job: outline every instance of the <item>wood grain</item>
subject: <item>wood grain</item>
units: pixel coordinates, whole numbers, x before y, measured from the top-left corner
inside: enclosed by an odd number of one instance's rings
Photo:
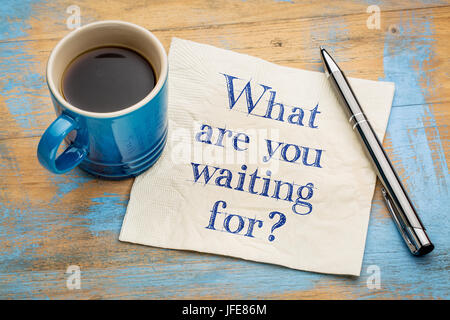
[[[381,4],[381,29],[370,30],[366,27],[368,1],[275,1],[269,0],[191,1],[79,1],[83,24],[97,20],[118,19],[137,23],[154,32],[169,51],[171,37],[179,37],[249,54],[281,65],[321,71],[317,49],[320,44],[329,48],[350,76],[396,82],[396,94],[384,144],[428,228],[437,249],[430,255],[417,260],[408,253],[385,208],[378,187],[374,197],[361,277],[343,277],[302,272],[280,267],[213,255],[162,249],[122,243],[117,240],[133,179],[114,181],[97,180],[77,169],[66,175],[58,176],[48,173],[39,165],[35,154],[40,135],[55,117],[45,83],[45,64],[51,50],[68,31],[66,9],[73,1],[5,0],[0,5],[0,212],[0,298],[106,299],[117,298],[199,298],[222,299],[233,298],[318,299],[369,298],[374,299],[449,298],[449,221],[450,207],[448,161],[450,153],[448,126],[450,122],[450,49],[448,39],[450,28],[450,7],[448,2],[410,1],[386,1]],[[81,290],[68,290],[66,268],[77,264],[81,269]],[[374,264],[381,270],[381,289],[369,289],[367,269]]]

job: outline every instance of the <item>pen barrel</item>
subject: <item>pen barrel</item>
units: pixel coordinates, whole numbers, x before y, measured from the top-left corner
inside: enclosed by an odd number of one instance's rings
[[[344,74],[340,70],[330,74],[331,82],[334,87],[338,97],[348,116],[350,124],[359,137],[369,158],[374,166],[377,175],[385,189],[390,202],[390,211],[397,223],[396,224],[403,236],[409,238],[410,243],[406,243],[413,254],[420,255],[430,252],[434,247],[429,239],[413,205],[406,191],[393,167],[373,129],[370,124],[363,111]]]

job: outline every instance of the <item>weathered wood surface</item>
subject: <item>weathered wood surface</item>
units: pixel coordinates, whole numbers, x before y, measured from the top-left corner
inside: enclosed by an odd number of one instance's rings
[[[277,1],[270,0],[188,1],[181,0],[165,1],[90,1],[2,0],[0,7],[0,298],[50,298],[54,299],[131,298],[271,298],[291,299],[310,298],[449,298],[449,223],[450,205],[448,163],[449,156],[450,90],[450,4],[443,1]],[[80,6],[82,24],[98,20],[118,19],[137,23],[155,32],[168,51],[171,37],[179,37],[249,54],[283,65],[321,71],[317,46],[324,45],[330,49],[350,76],[396,82],[396,93],[384,144],[409,191],[436,246],[434,253],[422,258],[415,258],[408,253],[383,204],[378,187],[374,198],[361,277],[347,277],[316,274],[220,256],[147,247],[118,242],[118,236],[133,179],[117,182],[97,180],[77,169],[66,175],[58,176],[48,173],[39,165],[35,155],[39,137],[55,116],[45,84],[45,65],[50,51],[68,31],[66,8],[73,4]],[[67,267],[76,264],[81,268],[81,290],[70,290],[66,287]],[[381,26],[380,30],[367,28],[367,6],[374,4],[380,7]],[[371,289],[367,286],[369,266],[377,265],[381,272],[381,289]]]

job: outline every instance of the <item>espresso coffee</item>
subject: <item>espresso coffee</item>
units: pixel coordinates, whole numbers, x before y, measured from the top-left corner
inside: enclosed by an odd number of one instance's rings
[[[110,46],[112,47],[102,47],[90,50],[80,55],[69,64],[64,73],[62,80],[62,92],[64,97],[69,103],[78,108],[87,111],[101,113],[118,111],[134,105],[148,95],[155,85],[156,81],[155,74],[151,65],[142,55],[128,48]]]

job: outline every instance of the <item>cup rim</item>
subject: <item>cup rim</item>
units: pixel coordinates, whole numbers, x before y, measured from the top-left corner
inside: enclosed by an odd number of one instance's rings
[[[47,62],[46,75],[47,84],[49,87],[52,94],[54,95],[58,102],[68,109],[78,114],[93,118],[113,118],[122,116],[132,112],[140,108],[149,102],[160,92],[166,81],[168,72],[168,66],[167,55],[163,46],[157,37],[150,31],[138,25],[128,22],[117,20],[104,20],[87,24],[71,32],[62,38],[53,49]],[[149,39],[155,43],[158,51],[158,54],[161,59],[161,71],[156,84],[147,96],[135,104],[117,111],[104,113],[87,111],[76,107],[68,102],[62,95],[56,86],[51,72],[55,59],[57,53],[63,45],[70,41],[79,32],[87,29],[94,28],[103,25],[124,25],[130,27],[139,29],[148,35]]]

